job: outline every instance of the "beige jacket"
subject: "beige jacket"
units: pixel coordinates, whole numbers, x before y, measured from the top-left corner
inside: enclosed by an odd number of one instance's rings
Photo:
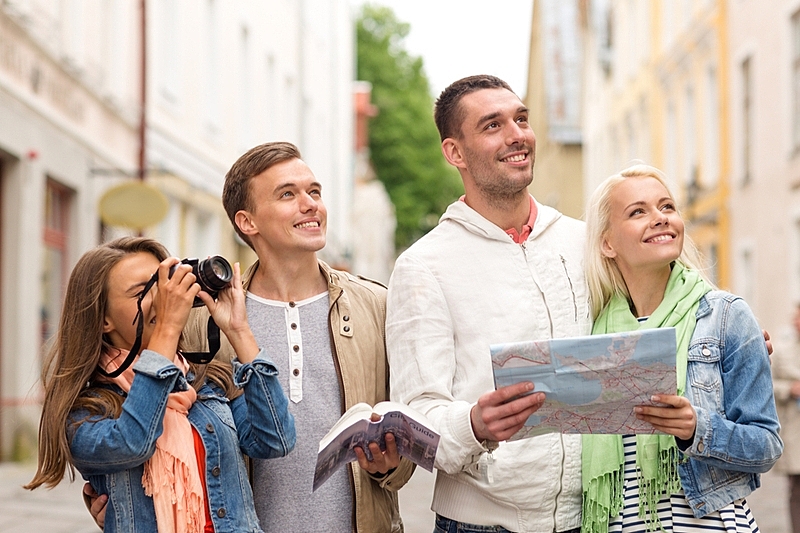
[[[330,301],[329,320],[334,360],[339,377],[343,400],[342,412],[357,403],[364,402],[370,405],[389,399],[388,385],[389,379],[385,345],[385,314],[386,288],[379,283],[336,270],[319,260],[320,271],[327,280]],[[403,457],[400,466],[386,477],[373,477],[353,463],[348,465],[355,496],[355,521],[357,533],[398,533],[403,531],[403,524],[399,514],[397,491],[410,479],[415,465]],[[187,351],[207,350],[206,329],[208,314],[206,307],[195,309],[184,331],[184,346]],[[223,334],[219,357],[234,358],[233,349]],[[244,290],[248,289],[252,278],[259,265],[257,260],[245,273],[243,279]],[[255,493],[256,498],[264,496]]]
[[[791,397],[790,390],[793,382],[800,380],[800,343],[787,343],[777,344],[773,357],[773,387],[778,415],[781,426],[780,434],[784,444],[783,454],[776,464],[776,469],[787,474],[800,474],[800,405],[795,398]]]

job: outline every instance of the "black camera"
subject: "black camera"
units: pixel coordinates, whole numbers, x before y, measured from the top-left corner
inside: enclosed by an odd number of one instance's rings
[[[222,290],[230,284],[233,277],[233,270],[231,264],[223,257],[218,255],[202,260],[195,258],[186,258],[182,260],[180,264],[188,264],[192,266],[192,273],[196,276],[196,281],[200,286],[202,290],[209,294],[212,298],[216,299],[220,290]],[[193,307],[200,307],[204,305],[202,301],[197,297],[194,298]],[[177,264],[170,268],[170,279],[179,265]]]

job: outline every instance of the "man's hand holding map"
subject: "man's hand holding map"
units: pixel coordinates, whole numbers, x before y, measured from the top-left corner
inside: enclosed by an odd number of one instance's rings
[[[523,381],[534,382],[534,390],[546,393],[545,403],[509,441],[552,432],[624,434],[655,433],[654,428],[649,424],[636,419],[633,410],[636,405],[650,405],[652,394],[676,394],[676,334],[674,328],[658,328],[621,333],[492,345],[491,352],[496,389]]]

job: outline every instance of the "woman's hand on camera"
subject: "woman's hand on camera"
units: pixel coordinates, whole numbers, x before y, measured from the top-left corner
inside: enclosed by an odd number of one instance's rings
[[[200,291],[199,297],[207,307],[215,321],[231,343],[240,362],[245,363],[252,362],[259,350],[247,320],[245,301],[245,295],[242,285],[240,267],[238,262],[233,265],[233,278],[230,285],[219,292],[217,301],[204,291]]]
[[[163,260],[159,266],[157,287],[152,304],[151,317],[155,319],[155,326],[147,348],[169,357],[176,353],[178,340],[189,316],[195,296],[200,292],[200,288],[192,271],[192,266],[185,264],[181,264],[179,259],[173,257]],[[170,277],[170,270],[175,264],[177,266]]]

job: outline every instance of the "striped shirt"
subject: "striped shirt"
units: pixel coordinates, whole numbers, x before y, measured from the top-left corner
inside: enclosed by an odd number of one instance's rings
[[[721,532],[726,533],[759,533],[759,529],[745,499],[737,500],[717,511],[701,518],[694,518],[691,508],[682,489],[677,494],[664,495],[658,503],[657,512],[663,532],[668,533]],[[621,515],[611,519],[608,529],[609,533],[647,533],[645,522],[639,516],[639,487],[636,469],[635,455],[636,451],[636,439],[634,435],[624,435],[623,440],[625,461],[624,468],[623,509]]]

